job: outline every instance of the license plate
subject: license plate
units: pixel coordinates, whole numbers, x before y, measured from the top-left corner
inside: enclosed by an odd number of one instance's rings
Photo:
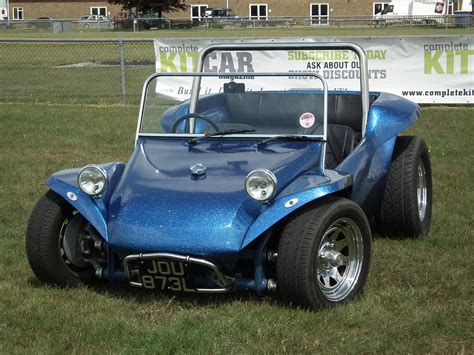
[[[142,286],[147,289],[165,290],[191,292],[196,292],[192,278],[193,271],[192,268],[192,264],[180,261],[165,259],[152,259],[150,260],[141,260],[139,266],[139,276]]]

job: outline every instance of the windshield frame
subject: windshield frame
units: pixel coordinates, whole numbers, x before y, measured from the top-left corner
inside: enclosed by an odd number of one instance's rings
[[[157,73],[153,74],[147,78],[143,86],[135,139],[135,147],[137,144],[139,137],[152,137],[175,138],[192,138],[205,136],[203,133],[144,133],[140,132],[143,120],[147,95],[148,91],[148,86],[159,77],[190,77],[194,78],[193,87],[190,97],[189,113],[195,113],[193,108],[193,103],[197,103],[199,96],[201,80],[198,80],[198,84],[196,87],[196,78],[209,77],[218,77],[224,75],[231,77],[247,76],[249,74],[240,72],[232,73],[215,73],[193,72],[185,73]],[[301,72],[297,73],[293,72],[254,72],[251,76],[258,77],[270,77],[274,76],[281,77],[299,76],[304,77],[311,77],[317,79],[322,83],[323,91],[323,134],[309,135],[302,134],[302,136],[306,136],[314,138],[318,138],[326,142],[327,138],[327,127],[328,97],[328,86],[326,81],[322,76],[317,73],[311,72]],[[229,137],[236,138],[252,138],[257,140],[279,136],[285,136],[285,135],[274,133],[276,134],[231,134],[219,138],[221,139]],[[295,90],[305,90],[303,89],[292,89]],[[291,88],[288,92],[292,92]],[[293,136],[295,134],[287,134]]]

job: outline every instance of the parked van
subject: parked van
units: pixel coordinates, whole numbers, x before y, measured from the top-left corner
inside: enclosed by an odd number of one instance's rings
[[[7,8],[5,7],[0,7],[0,21],[6,21],[8,18],[7,12]]]
[[[444,16],[447,12],[447,5],[442,1],[410,1],[402,0],[400,1],[393,1],[388,4],[379,15],[375,15],[375,20],[380,23],[390,24],[407,22],[416,23],[435,24],[444,22]]]

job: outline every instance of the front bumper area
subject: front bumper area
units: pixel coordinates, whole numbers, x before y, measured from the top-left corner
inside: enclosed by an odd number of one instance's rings
[[[231,291],[233,287],[233,279],[224,275],[217,265],[206,260],[187,256],[169,253],[142,253],[130,255],[124,258],[123,263],[126,277],[132,286],[165,291],[165,290],[186,292],[205,293],[225,293]]]

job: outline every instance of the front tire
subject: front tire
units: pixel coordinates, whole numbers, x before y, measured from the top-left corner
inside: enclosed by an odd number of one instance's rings
[[[417,237],[428,233],[431,225],[432,201],[432,179],[429,152],[425,142],[420,138],[412,136],[399,136],[397,138],[381,206],[376,216],[377,233],[383,236],[392,237]]]
[[[337,306],[356,298],[361,292],[367,280],[371,254],[371,236],[370,227],[364,212],[353,202],[344,198],[331,197],[325,199],[316,207],[304,210],[291,218],[283,230],[278,249],[277,270],[277,279],[278,289],[284,302],[305,308],[317,308]]]
[[[65,200],[53,191],[48,191],[38,202],[34,208],[28,222],[26,234],[26,252],[29,263],[34,273],[41,282],[61,287],[77,286],[93,278],[94,272],[92,268],[87,265],[82,265],[78,266],[71,263],[67,258],[64,251],[63,240],[68,225],[74,218],[79,219],[83,219]]]

